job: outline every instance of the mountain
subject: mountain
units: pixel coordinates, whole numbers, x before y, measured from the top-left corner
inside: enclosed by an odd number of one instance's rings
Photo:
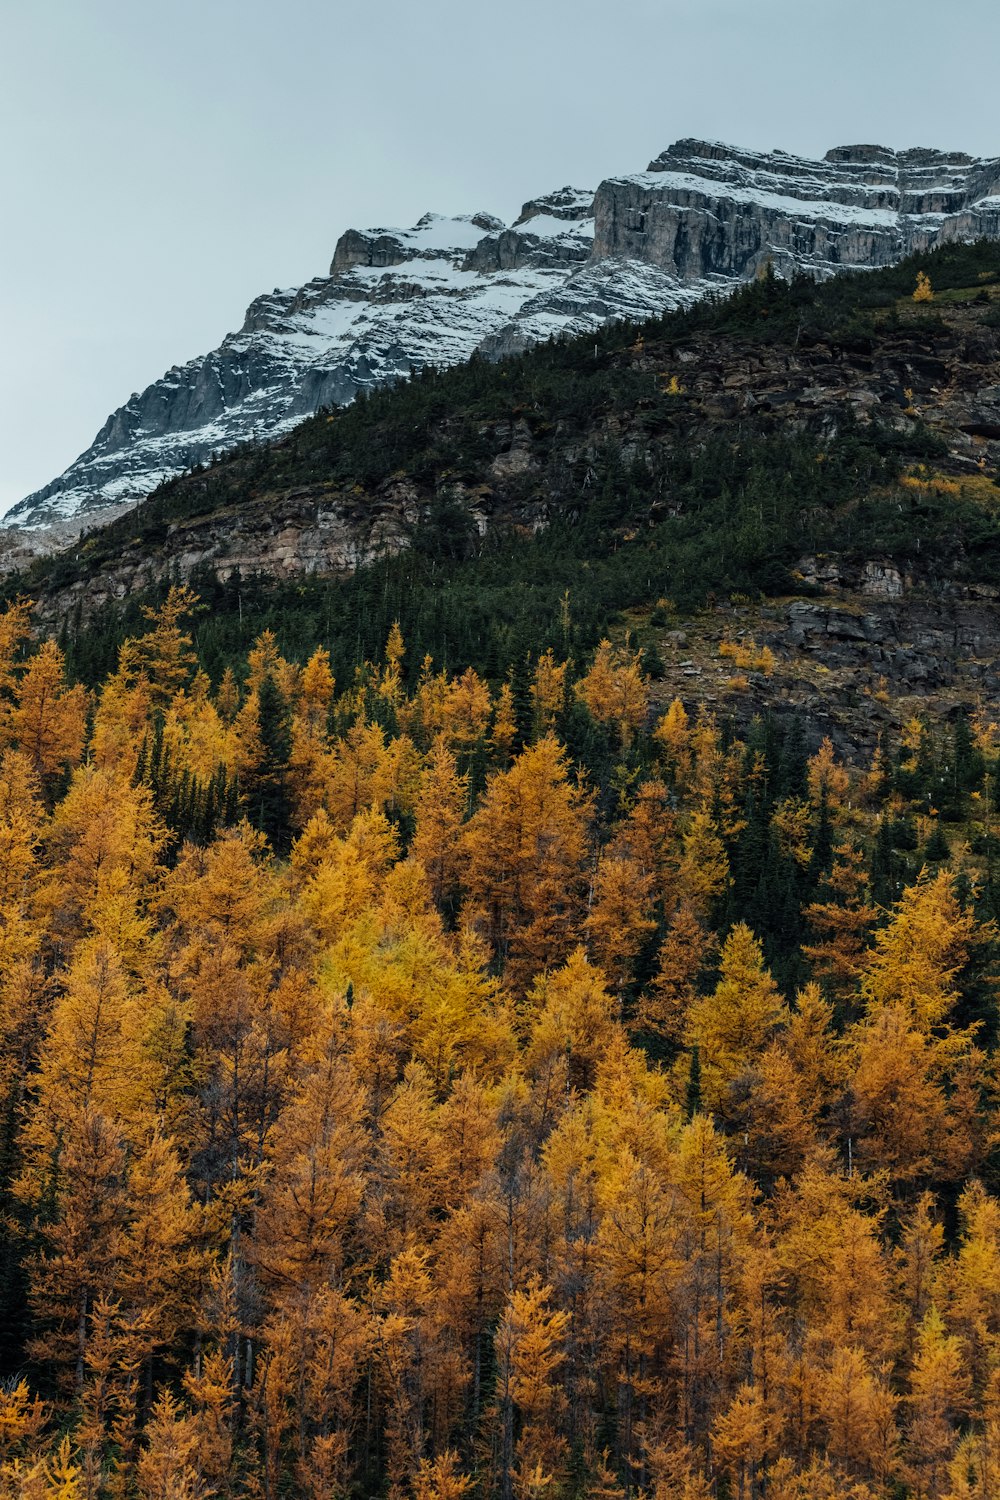
[[[1000,242],[978,239],[859,276],[753,280],[726,299],[398,382],[176,481],[16,580],[0,613],[0,1379],[4,1380],[0,1497],[205,1497],[620,1500],[997,1500],[1000,1201]]]
[[[174,582],[190,582],[204,602],[194,627],[200,656],[214,681],[230,666],[238,675],[259,632],[272,629],[281,651],[301,661],[322,643],[344,683],[377,655],[396,621],[407,641],[407,671],[417,675],[426,656],[452,671],[470,666],[493,679],[550,648],[582,662],[603,636],[630,632],[663,666],[665,688],[696,709],[798,713],[814,738],[829,732],[843,754],[867,754],[899,709],[949,714],[958,702],[1000,701],[1000,243],[983,240],[936,249],[867,275],[785,281],[765,273],[724,299],[705,300],[638,325],[617,324],[495,362],[477,360],[371,392],[340,411],[319,413],[272,443],[245,447],[204,470],[176,479],[78,544],[2,580],[6,598],[31,597],[39,628],[59,632],[73,675],[95,684],[114,669],[121,640],[144,630],[144,614]],[[789,665],[731,702],[720,695],[720,640],[747,629]],[[930,277],[934,299],[923,305],[911,297],[918,272]]]
[[[1000,237],[1000,158],[980,160],[961,153],[922,149],[894,151],[878,146],[847,146],[831,149],[820,163],[782,152],[756,153],[688,139],[674,144],[648,165],[647,172],[605,181],[596,192],[593,258],[633,258],[690,284],[708,275],[740,280],[754,274],[765,260],[782,276],[802,269],[821,278],[850,267],[877,268],[946,241]]]
[[[302,286],[257,297],[248,309],[242,327],[208,355],[172,369],[110,416],[90,448],[60,477],[13,508],[6,524],[34,528],[92,515],[134,502],[168,479],[242,443],[277,436],[322,406],[346,404],[361,390],[395,382],[428,365],[452,365],[487,347],[495,351],[599,325],[611,318],[643,317],[655,310],[687,301],[697,294],[651,266],[610,264],[591,266],[593,193],[566,188],[528,203],[512,227],[485,212],[452,219],[428,213],[411,230],[348,231],[339,239],[328,274]]]
[[[328,274],[297,288],[257,297],[240,328],[211,353],[171,370],[111,415],[88,450],[59,477],[15,506],[5,521],[11,526],[34,527],[99,518],[150,493],[163,482],[244,442],[279,437],[321,407],[346,404],[359,392],[397,381],[421,368],[461,363],[477,350],[493,359],[551,337],[591,331],[610,321],[642,319],[739,285],[770,265],[783,278],[801,270],[821,280],[842,269],[882,267],[943,242],[1000,237],[1000,160],[922,149],[895,152],[879,146],[837,147],[817,162],[778,151],[759,154],[712,142],[681,140],[653,160],[645,172],[607,179],[593,192],[566,188],[528,201],[512,226],[484,212],[450,219],[428,213],[412,230],[349,230],[338,242]]]

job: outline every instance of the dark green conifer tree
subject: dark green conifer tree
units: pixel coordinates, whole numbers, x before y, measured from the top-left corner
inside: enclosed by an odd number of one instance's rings
[[[267,836],[273,848],[278,852],[285,853],[291,844],[291,804],[288,783],[288,761],[291,748],[291,740],[288,707],[271,673],[263,678],[258,693],[259,734],[262,752],[260,763],[248,777],[243,789],[249,820]]]

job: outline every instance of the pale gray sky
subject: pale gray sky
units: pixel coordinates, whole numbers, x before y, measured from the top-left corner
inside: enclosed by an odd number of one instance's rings
[[[338,234],[348,226],[411,224],[423,211],[466,212],[484,208],[509,220],[527,197],[567,183],[591,187],[609,173],[639,169],[674,138],[697,135],[815,155],[835,144],[935,145],[1000,156],[996,82],[1000,45],[1000,4],[986,0],[613,0],[232,0],[0,0],[0,330],[0,511],[55,476],[86,447],[109,412],[168,368],[212,347],[239,322],[253,295],[325,272]]]

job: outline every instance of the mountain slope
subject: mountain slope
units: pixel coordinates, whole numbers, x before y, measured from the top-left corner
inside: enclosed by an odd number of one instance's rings
[[[841,743],[865,746],[872,734],[872,698],[860,699],[850,671],[903,688],[915,671],[927,690],[955,680],[967,697],[999,697],[1000,455],[1000,245],[985,241],[943,249],[880,272],[825,281],[758,279],[732,297],[492,363],[480,360],[375,392],[334,415],[320,414],[272,445],[249,447],[204,471],[173,482],[78,546],[5,581],[8,597],[31,594],[41,626],[59,629],[75,672],[93,682],[112,669],[122,636],[142,628],[141,608],[174,581],[189,579],[206,603],[197,627],[199,649],[214,676],[239,661],[261,629],[273,628],[283,651],[304,659],[319,641],[329,649],[341,679],[378,651],[395,619],[402,624],[413,672],[428,653],[441,665],[498,674],[498,666],[551,648],[581,657],[627,619],[654,651],[675,658],[675,685],[712,693],[711,680],[670,646],[660,614],[687,622],[752,601],[770,615],[767,629],[798,663],[790,679],[775,680],[780,705],[805,704],[822,724],[832,711],[827,687],[844,675]],[[920,310],[910,296],[918,268],[932,276],[936,300]],[[769,702],[770,686],[758,684],[752,703]]]
[[[329,273],[299,288],[263,295],[249,307],[242,328],[207,355],[172,370],[111,415],[92,445],[64,474],[13,508],[7,524],[35,527],[93,514],[140,498],[168,479],[242,442],[281,435],[321,406],[335,405],[422,368],[460,363],[477,350],[495,358],[556,335],[585,332],[617,319],[638,320],[749,280],[770,262],[781,276],[804,270],[820,279],[846,267],[881,267],[946,240],[1000,237],[1000,161],[927,150],[896,152],[873,146],[835,148],[821,162],[685,139],[670,147],[640,173],[606,180],[594,194],[567,188],[528,202],[512,227],[484,213],[451,219],[428,214],[411,230],[347,231],[337,245]]]
[[[279,436],[321,406],[346,404],[360,391],[396,381],[428,365],[453,365],[486,344],[494,348],[598,326],[610,317],[638,317],[691,300],[696,294],[652,267],[587,266],[592,240],[591,194],[567,189],[529,203],[511,228],[486,213],[453,220],[429,213],[411,230],[348,231],[339,241],[328,275],[296,288],[260,296],[248,308],[242,328],[209,354],[170,371],[111,415],[92,445],[62,476],[15,507],[6,523],[39,527],[137,500],[163,482],[245,441]]]

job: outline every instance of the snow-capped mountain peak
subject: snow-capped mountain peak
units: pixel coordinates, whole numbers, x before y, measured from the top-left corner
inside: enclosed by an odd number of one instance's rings
[[[919,148],[901,152],[869,145],[834,147],[821,161],[685,138],[666,149],[642,171],[604,180],[595,192],[568,186],[526,201],[511,226],[487,212],[450,216],[427,212],[410,228],[347,230],[337,243],[327,276],[255,298],[240,329],[207,355],[173,368],[111,415],[89,449],[62,475],[12,509],[6,523],[32,528],[69,520],[81,524],[150,493],[158,484],[244,441],[278,436],[321,406],[348,403],[359,390],[397,380],[426,365],[455,364],[477,351],[497,357],[554,335],[589,331],[609,320],[650,316],[754,276],[766,260],[782,275],[802,269],[822,278],[844,268],[883,265],[948,238],[1000,237],[1000,160]]]

